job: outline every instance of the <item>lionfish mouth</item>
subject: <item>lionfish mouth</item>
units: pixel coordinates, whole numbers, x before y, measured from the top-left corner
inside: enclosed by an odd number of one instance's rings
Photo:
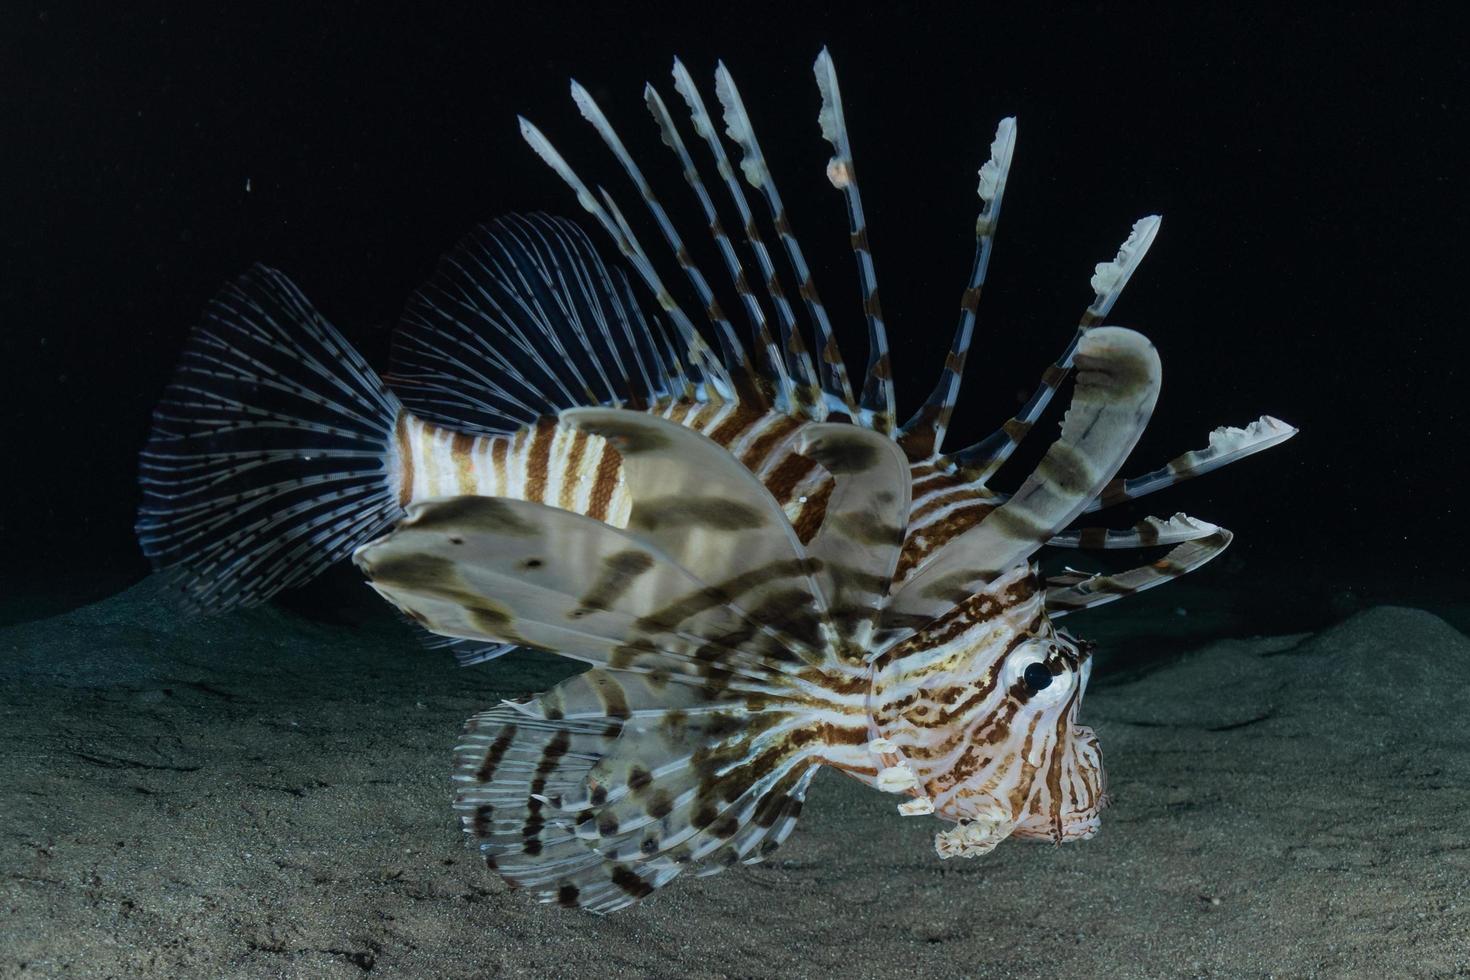
[[[1058,844],[1090,839],[1096,835],[1100,828],[1100,807],[1086,817],[1074,817],[1068,818],[1046,831],[1029,830],[1023,826],[1019,826],[1013,831],[1012,836],[1022,840],[1043,841]]]

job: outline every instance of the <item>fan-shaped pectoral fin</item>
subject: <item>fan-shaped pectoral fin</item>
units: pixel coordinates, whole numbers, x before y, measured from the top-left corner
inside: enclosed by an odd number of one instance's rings
[[[1038,548],[1078,516],[1117,472],[1142,433],[1153,410],[1160,386],[1161,364],[1153,345],[1142,335],[1124,328],[1104,327],[1087,332],[1080,341],[1076,357],[1078,372],[1071,405],[1064,419],[1061,435],[1015,494],[975,526],[940,547],[901,583],[887,613],[904,621],[938,615],[969,596],[1002,571],[1028,561]]]
[[[798,451],[814,459],[833,476],[834,484],[821,527],[806,549],[817,564],[816,580],[822,591],[845,656],[861,659],[870,645],[877,616],[886,602],[903,543],[911,499],[910,467],[903,452],[890,437],[865,427],[838,423],[818,423],[804,426]]]
[[[788,623],[748,612],[786,593],[792,581],[777,574],[743,578],[743,586],[715,589],[640,536],[585,516],[533,502],[470,495],[415,503],[394,532],[358,550],[356,560],[374,588],[427,629],[444,636],[536,647],[599,666],[664,674],[679,682],[702,684],[717,673],[730,684],[753,684],[764,690],[795,663],[797,653],[788,640]],[[810,616],[798,608],[789,618]]]
[[[826,605],[806,551],[780,504],[752,472],[721,445],[695,430],[648,413],[606,408],[576,408],[561,413],[562,423],[605,438],[621,455],[623,476],[631,502],[627,530],[660,549],[719,594],[747,597],[740,604],[756,623],[777,627],[791,648],[808,660],[820,660],[832,634]]]

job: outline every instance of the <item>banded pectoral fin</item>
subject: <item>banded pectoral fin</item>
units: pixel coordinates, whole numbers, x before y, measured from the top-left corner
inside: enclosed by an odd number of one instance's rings
[[[811,733],[802,729],[811,716],[799,706],[778,704],[750,711],[745,704],[714,701],[684,708],[636,713],[624,724],[622,737],[590,771],[586,792],[557,800],[557,809],[574,823],[578,836],[606,860],[658,868],[672,866],[702,874],[715,873],[735,863],[760,859],[774,849],[794,827],[814,763]]]
[[[682,873],[711,874],[740,861],[760,860],[792,832],[815,767],[808,739],[788,737],[803,713],[777,701],[765,707],[713,699],[693,687],[660,684],[647,676],[596,667],[526,704],[506,704],[472,718],[455,758],[456,805],[470,837],[496,872],[544,901],[606,913],[636,903]]]
[[[562,412],[563,423],[605,438],[620,453],[625,484],[632,502],[626,530],[659,549],[707,585],[736,597],[752,618],[782,636],[785,646],[812,663],[821,663],[832,634],[826,599],[813,574],[814,566],[779,503],[754,474],[722,446],[695,430],[647,413],[616,409],[582,408]]]
[[[833,476],[834,481],[822,524],[806,549],[818,566],[817,581],[825,597],[843,655],[860,660],[869,649],[876,620],[887,599],[904,538],[911,501],[911,478],[907,458],[894,440],[874,430],[852,424],[821,423],[804,426],[798,451],[812,458]]]
[[[448,650],[460,666],[467,666],[491,661],[518,649],[518,644],[447,636],[434,632],[404,613],[403,620],[417,635],[424,649],[436,651]]]
[[[777,572],[713,588],[643,538],[582,515],[531,502],[491,497],[455,497],[416,503],[394,532],[358,550],[355,558],[373,587],[414,619],[439,635],[539,647],[593,664],[657,673],[700,685],[715,677],[763,689],[780,686],[779,674],[797,659],[775,632],[745,613],[740,603],[762,604],[784,584]],[[804,567],[790,573],[805,576]]]
[[[1114,326],[1089,330],[1079,342],[1075,360],[1078,369],[1075,390],[1058,439],[1014,495],[975,526],[954,538],[919,565],[901,584],[886,615],[895,622],[916,623],[933,618],[969,596],[1004,570],[1025,563],[1044,543],[1077,517],[1117,472],[1145,428],[1157,398],[1161,375],[1160,360],[1151,343],[1138,333]]]

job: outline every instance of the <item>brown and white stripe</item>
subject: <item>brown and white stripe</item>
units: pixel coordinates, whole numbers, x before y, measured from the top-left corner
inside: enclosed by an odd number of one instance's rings
[[[617,452],[603,440],[546,419],[508,435],[469,435],[422,420],[404,411],[396,428],[401,505],[454,495],[502,496],[548,504],[625,527],[630,505]],[[759,478],[783,507],[802,540],[809,540],[821,523],[832,484],[830,475],[813,459],[796,451],[808,422],[779,412],[750,411],[737,402],[701,402],[678,400],[655,405],[649,411],[694,429],[726,448]],[[914,492],[898,575],[899,579],[929,554],[983,519],[1001,499],[932,458],[910,464]]]

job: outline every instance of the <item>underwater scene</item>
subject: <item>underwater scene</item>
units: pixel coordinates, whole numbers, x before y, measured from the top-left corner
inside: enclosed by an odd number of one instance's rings
[[[0,607],[0,977],[1470,977],[1470,598],[1456,538],[1466,473],[1461,315],[1467,19],[1442,11],[1093,5],[1013,11],[993,4],[270,6],[141,5],[12,5],[4,19],[6,472]]]

